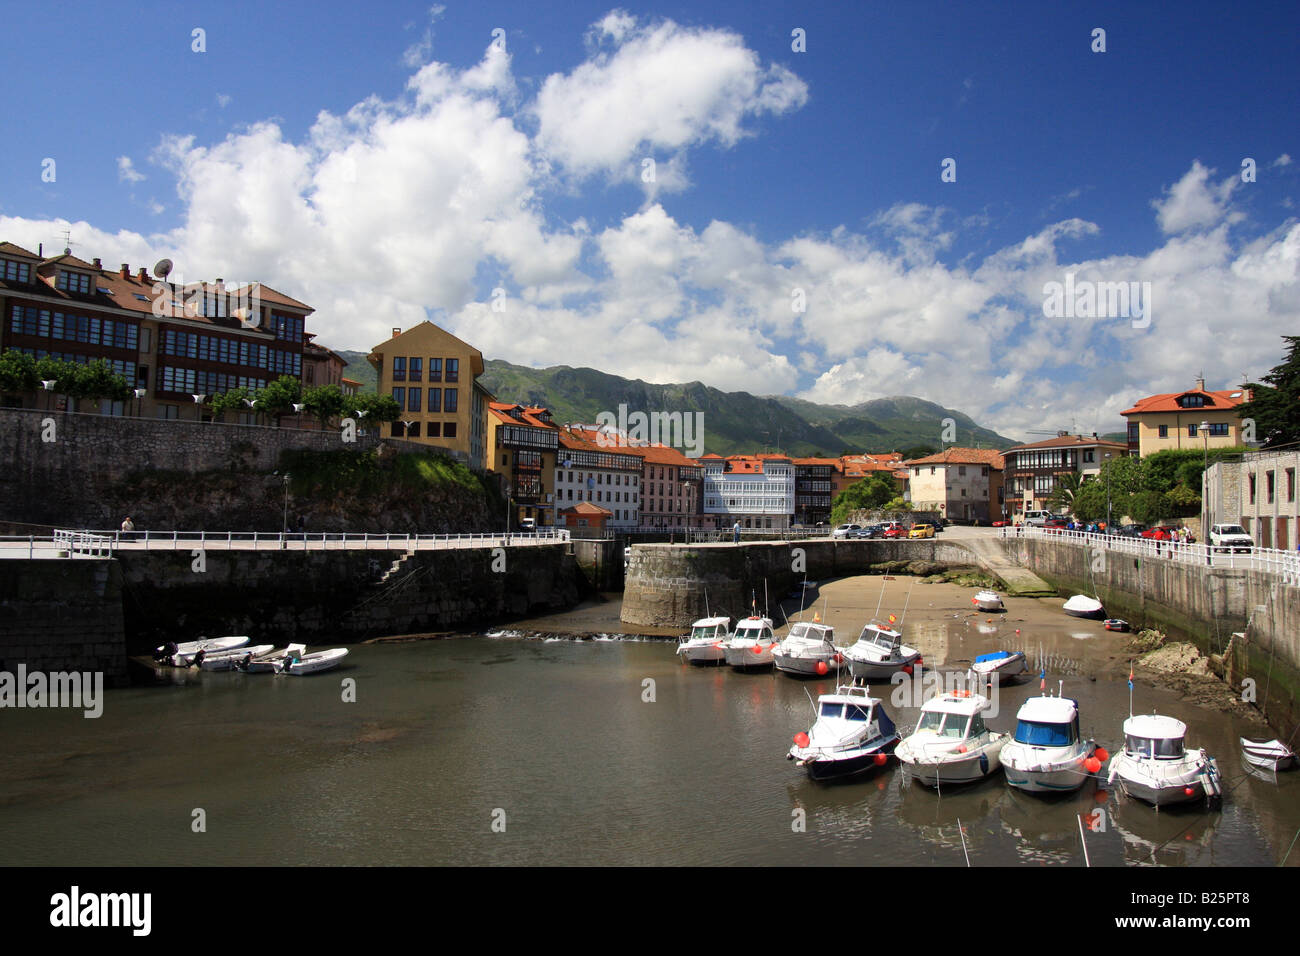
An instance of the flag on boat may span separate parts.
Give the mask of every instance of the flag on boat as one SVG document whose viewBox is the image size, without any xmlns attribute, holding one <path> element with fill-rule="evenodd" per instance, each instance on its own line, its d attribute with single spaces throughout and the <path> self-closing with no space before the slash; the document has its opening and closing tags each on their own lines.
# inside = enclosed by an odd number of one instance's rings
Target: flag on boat
<svg viewBox="0 0 1300 956">
<path fill-rule="evenodd" d="M 892 614 L 888 616 L 888 620 L 890 624 L 894 624 L 896 621 L 896 617 Z"/>
<path fill-rule="evenodd" d="M 1040 692 L 1045 692 L 1045 688 L 1046 684 L 1045 679 L 1045 667 L 1043 667 L 1040 673 Z"/>
<path fill-rule="evenodd" d="M 1133 688 L 1133 677 L 1134 679 L 1133 664 L 1131 660 L 1130 665 L 1130 674 L 1128 680 L 1128 687 L 1132 692 Z"/>
<path fill-rule="evenodd" d="M 820 623 L 821 619 L 818 613 L 814 611 L 814 615 L 813 622 L 816 623 Z"/>
</svg>

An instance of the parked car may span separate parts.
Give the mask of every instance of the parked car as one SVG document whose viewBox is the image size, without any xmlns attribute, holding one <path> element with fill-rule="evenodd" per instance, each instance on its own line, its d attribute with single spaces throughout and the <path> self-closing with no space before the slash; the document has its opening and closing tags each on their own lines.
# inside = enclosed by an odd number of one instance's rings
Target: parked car
<svg viewBox="0 0 1300 956">
<path fill-rule="evenodd" d="M 1063 531 L 1067 528 L 1069 523 L 1067 519 L 1057 516 L 1051 516 L 1043 521 L 1042 527 L 1046 531 L 1057 533 Z"/>
<path fill-rule="evenodd" d="M 1210 544 L 1213 549 L 1219 551 L 1244 551 L 1248 552 L 1255 546 L 1253 540 L 1241 526 L 1236 524 L 1216 524 L 1211 527 L 1210 534 Z"/>
<path fill-rule="evenodd" d="M 908 533 L 908 538 L 933 538 L 935 534 L 934 526 L 928 522 L 922 521 L 913 524 Z"/>
<path fill-rule="evenodd" d="M 1144 538 L 1161 541 L 1173 540 L 1177 530 L 1177 526 L 1159 525 L 1141 532 L 1140 536 Z"/>
<path fill-rule="evenodd" d="M 1138 523 L 1131 523 L 1114 528 L 1112 533 L 1118 536 L 1127 537 L 1141 537 L 1146 530 L 1148 530 L 1146 525 Z"/>
<path fill-rule="evenodd" d="M 901 524 L 896 524 L 887 525 L 884 530 L 882 536 L 887 539 L 896 539 L 908 537 L 909 530 L 904 528 Z"/>
<path fill-rule="evenodd" d="M 832 533 L 832 538 L 842 539 L 858 537 L 862 527 L 856 524 L 841 524 L 834 529 Z"/>
<path fill-rule="evenodd" d="M 857 537 L 865 539 L 877 538 L 882 536 L 884 530 L 882 526 L 878 525 L 869 525 L 860 529 L 857 533 Z"/>
<path fill-rule="evenodd" d="M 1054 517 L 1050 511 L 1027 511 L 1023 522 L 1025 526 L 1036 527 L 1042 527 L 1047 519 Z"/>
<path fill-rule="evenodd" d="M 929 524 L 933 529 L 936 534 L 942 531 L 944 526 L 944 520 L 937 518 L 919 518 L 916 523 Z"/>
<path fill-rule="evenodd" d="M 1010 526 L 1010 522 L 1005 520 L 998 520 L 993 522 L 992 523 L 992 527 L 998 528 Z"/>
</svg>

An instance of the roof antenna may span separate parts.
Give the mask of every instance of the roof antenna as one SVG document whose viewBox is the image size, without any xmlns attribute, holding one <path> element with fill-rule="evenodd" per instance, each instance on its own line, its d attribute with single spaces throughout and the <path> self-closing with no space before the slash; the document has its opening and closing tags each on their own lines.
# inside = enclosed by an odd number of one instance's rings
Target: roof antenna
<svg viewBox="0 0 1300 956">
<path fill-rule="evenodd" d="M 70 238 L 70 230 L 65 229 L 63 233 L 65 241 L 64 255 L 71 255 L 71 245 L 73 244 Z"/>
</svg>

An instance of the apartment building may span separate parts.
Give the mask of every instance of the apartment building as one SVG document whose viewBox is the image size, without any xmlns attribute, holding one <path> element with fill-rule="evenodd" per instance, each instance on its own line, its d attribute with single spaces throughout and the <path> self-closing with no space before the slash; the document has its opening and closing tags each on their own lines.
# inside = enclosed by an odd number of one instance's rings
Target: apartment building
<svg viewBox="0 0 1300 956">
<path fill-rule="evenodd" d="M 181 283 L 123 263 L 117 271 L 106 270 L 98 257 L 88 262 L 66 251 L 48 258 L 6 241 L 0 244 L 0 351 L 13 349 L 39 357 L 86 363 L 103 359 L 138 392 L 134 402 L 102 402 L 100 413 L 168 418 L 210 418 L 202 402 L 213 395 L 239 387 L 255 391 L 283 375 L 302 379 L 305 352 L 312 339 L 304 325 L 313 308 L 260 282 L 228 288 L 220 277 L 213 282 Z M 66 409 L 69 403 L 60 396 L 2 396 L 6 403 Z"/>
<path fill-rule="evenodd" d="M 605 509 L 607 514 L 598 526 L 619 529 L 636 528 L 641 522 L 641 496 L 643 461 L 640 455 L 629 453 L 627 449 L 597 443 L 597 430 L 569 425 L 559 431 L 559 447 L 554 482 L 557 507 L 568 510 L 580 503 L 590 503 Z M 575 513 L 576 519 L 594 520 L 595 514 L 589 510 Z"/>
<path fill-rule="evenodd" d="M 629 438 L 627 434 L 608 424 L 571 425 L 572 433 L 612 453 L 635 456 L 640 464 L 640 481 L 634 486 L 632 502 L 639 508 L 639 527 L 661 529 L 696 527 L 700 526 L 701 469 L 698 461 L 686 456 L 676 448 Z"/>
<path fill-rule="evenodd" d="M 383 427 L 385 435 L 417 441 L 446 450 L 478 469 L 487 465 L 490 394 L 476 387 L 478 377 L 483 374 L 484 364 L 481 352 L 427 320 L 405 331 L 394 328 L 390 339 L 373 347 L 366 359 L 378 373 L 377 393 L 391 395 L 404 410 L 400 419 Z"/>
<path fill-rule="evenodd" d="M 1300 450 L 1261 450 L 1242 455 L 1240 460 L 1213 462 L 1206 473 L 1203 518 L 1203 527 L 1207 528 L 1217 523 L 1240 523 L 1260 547 L 1293 550 L 1300 546 L 1300 501 L 1297 497 L 1297 473 L 1300 469 Z"/>
<path fill-rule="evenodd" d="M 489 470 L 499 476 L 510 498 L 511 526 L 516 528 L 521 519 L 532 519 L 538 527 L 555 525 L 556 505 L 554 482 L 559 452 L 559 430 L 547 408 L 491 401 L 488 405 L 488 430 Z"/>
<path fill-rule="evenodd" d="M 1060 431 L 1056 437 L 1037 442 L 1018 445 L 1003 451 L 1008 520 L 1020 520 L 1027 511 L 1047 510 L 1047 504 L 1063 475 L 1071 473 L 1096 477 L 1107 459 L 1129 455 L 1129 445 L 1100 439 L 1094 433 L 1091 438 Z"/>
<path fill-rule="evenodd" d="M 833 490 L 837 474 L 842 475 L 839 460 L 834 458 L 797 458 L 793 460 L 795 475 L 794 523 L 810 526 L 829 522 L 834 493 Z"/>
<path fill-rule="evenodd" d="M 793 460 L 788 457 L 772 453 L 753 456 L 732 456 L 724 459 L 716 455 L 703 455 L 699 460 L 703 470 L 703 512 L 706 522 L 718 528 L 729 528 L 739 521 L 742 528 L 785 529 L 790 527 L 795 509 L 795 477 Z"/>
<path fill-rule="evenodd" d="M 951 520 L 988 523 L 1005 517 L 1003 482 L 1004 458 L 997 450 L 951 447 L 939 453 L 908 461 L 910 501 L 914 510 L 936 512 Z"/>
<path fill-rule="evenodd" d="M 1233 447 L 1245 444 L 1238 407 L 1250 399 L 1250 391 L 1242 388 L 1211 391 L 1205 389 L 1205 380 L 1199 377 L 1194 388 L 1186 391 L 1153 395 L 1141 399 L 1122 413 L 1127 419 L 1127 448 L 1129 453 L 1145 457 L 1163 450 Z"/>
</svg>

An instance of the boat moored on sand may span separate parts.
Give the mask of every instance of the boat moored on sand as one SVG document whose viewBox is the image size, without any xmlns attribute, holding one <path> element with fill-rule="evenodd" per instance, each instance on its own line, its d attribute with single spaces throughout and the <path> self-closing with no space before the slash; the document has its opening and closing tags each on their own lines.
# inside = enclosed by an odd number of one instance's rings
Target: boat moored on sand
<svg viewBox="0 0 1300 956">
<path fill-rule="evenodd" d="M 1266 742 L 1256 742 L 1240 737 L 1240 744 L 1244 760 L 1250 765 L 1274 772 L 1295 768 L 1297 762 L 1297 754 L 1287 746 L 1276 739 Z"/>
<path fill-rule="evenodd" d="M 1102 603 L 1097 599 L 1080 594 L 1076 594 L 1063 604 L 1063 610 L 1071 616 L 1088 619 L 1098 619 L 1103 617 L 1104 611 Z"/>
<path fill-rule="evenodd" d="M 972 603 L 980 610 L 989 612 L 1005 610 L 1005 606 L 1000 596 L 994 591 L 988 589 L 984 589 L 977 592 L 972 599 Z"/>
<path fill-rule="evenodd" d="M 1028 670 L 1025 655 L 1022 651 L 1001 650 L 978 655 L 971 666 L 971 671 L 981 678 L 981 686 L 994 679 L 1000 684 L 1023 674 Z"/>
<path fill-rule="evenodd" d="M 840 669 L 843 659 L 839 649 L 834 644 L 834 630 L 829 626 L 815 621 L 793 623 L 786 637 L 773 649 L 773 661 L 778 670 L 798 676 L 822 676 Z"/>
</svg>

